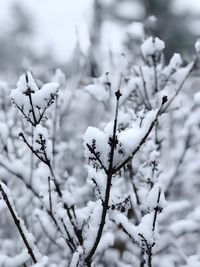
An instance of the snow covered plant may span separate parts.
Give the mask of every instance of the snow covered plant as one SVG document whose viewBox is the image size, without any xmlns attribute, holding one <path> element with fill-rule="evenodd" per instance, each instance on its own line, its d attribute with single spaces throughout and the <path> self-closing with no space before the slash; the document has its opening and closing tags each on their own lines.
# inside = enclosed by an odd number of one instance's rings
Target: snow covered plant
<svg viewBox="0 0 200 267">
<path fill-rule="evenodd" d="M 199 168 L 196 162 L 191 165 L 191 159 L 196 156 L 199 143 L 199 92 L 188 101 L 188 95 L 181 90 L 186 80 L 196 65 L 198 57 L 190 64 L 183 66 L 180 55 L 175 54 L 168 65 L 164 65 L 163 51 L 166 44 L 158 38 L 150 37 L 141 46 L 144 65 L 135 67 L 130 61 L 122 68 L 117 68 L 94 80 L 94 84 L 86 85 L 84 93 L 88 92 L 106 107 L 105 120 L 95 127 L 89 126 L 83 136 L 83 140 L 86 174 L 80 166 L 79 151 L 74 151 L 72 165 L 69 170 L 64 151 L 73 146 L 73 139 L 66 142 L 59 136 L 66 134 L 59 125 L 62 110 L 66 110 L 66 104 L 61 92 L 65 86 L 55 82 L 43 84 L 34 78 L 30 71 L 20 77 L 16 88 L 11 91 L 12 106 L 5 100 L 6 105 L 0 111 L 0 136 L 1 140 L 0 171 L 0 217 L 0 237 L 3 241 L 0 245 L 0 266 L 10 266 L 91 267 L 114 266 L 131 267 L 192 266 L 193 262 L 199 262 L 199 258 L 195 255 L 198 247 L 198 237 L 194 238 L 195 242 L 187 253 L 187 241 L 192 241 L 184 233 L 200 232 L 198 194 L 192 195 L 198 183 L 196 178 Z M 190 183 L 184 184 L 181 177 L 193 176 Z M 166 203 L 164 194 L 168 198 Z M 179 130 L 184 126 L 184 131 Z M 187 188 L 192 190 L 187 193 Z M 16 235 L 17 229 L 20 236 Z M 71 126 L 69 121 L 67 127 Z M 5 88 L 5 84 L 0 85 Z"/>
<path fill-rule="evenodd" d="M 150 37 L 141 46 L 142 54 L 145 65 L 137 67 L 128 61 L 125 69 L 120 70 L 120 94 L 119 105 L 120 111 L 119 115 L 118 136 L 116 143 L 114 162 L 118 165 L 118 180 L 114 172 L 111 192 L 123 190 L 119 195 L 123 196 L 126 204 L 129 199 L 131 204 L 128 209 L 128 216 L 132 221 L 127 221 L 127 216 L 117 211 L 109 213 L 113 221 L 134 241 L 139 244 L 140 251 L 123 236 L 116 230 L 115 239 L 120 245 L 121 258 L 117 247 L 113 246 L 114 251 L 104 253 L 103 264 L 113 266 L 120 264 L 127 266 L 152 266 L 153 262 L 157 266 L 162 266 L 166 261 L 166 266 L 186 263 L 187 246 L 184 242 L 186 233 L 192 235 L 192 231 L 199 231 L 200 226 L 194 219 L 190 220 L 190 211 L 187 220 L 182 220 L 188 206 L 188 212 L 193 198 L 192 203 L 197 203 L 196 198 L 188 193 L 194 191 L 194 184 L 197 179 L 196 174 L 198 167 L 189 160 L 185 161 L 186 156 L 198 158 L 197 152 L 192 144 L 199 144 L 198 124 L 195 118 L 198 111 L 198 95 L 195 95 L 195 101 L 184 92 L 180 92 L 188 77 L 195 68 L 198 61 L 198 49 L 195 60 L 190 64 L 183 66 L 180 54 L 174 54 L 168 65 L 164 65 L 163 52 L 165 45 L 159 38 Z M 101 169 L 98 176 L 89 169 L 89 176 L 94 185 L 97 196 L 102 199 L 101 191 L 105 186 L 105 181 L 102 185 L 102 168 L 106 173 L 108 160 L 105 150 L 109 143 L 108 130 L 113 128 L 107 126 L 103 133 L 91 128 L 94 138 L 90 138 L 90 144 L 85 144 L 89 151 L 88 159 L 92 163 L 94 168 Z M 127 159 L 126 163 L 121 170 L 118 159 L 125 157 L 128 150 L 142 135 L 139 131 L 152 110 L 157 108 L 162 104 L 160 120 L 156 120 L 150 135 L 134 158 L 133 163 L 131 157 Z M 108 105 L 112 104 L 113 88 L 118 70 L 114 70 L 99 78 L 93 86 L 88 86 L 84 89 L 98 100 L 102 101 Z M 165 191 L 168 198 L 168 208 L 165 209 L 160 218 L 160 227 L 162 235 L 159 239 L 155 223 L 157 216 L 165 205 L 162 191 Z M 181 245 L 174 248 L 175 244 L 174 237 L 178 237 Z M 187 176 L 192 174 L 193 182 L 186 182 Z M 133 129 L 129 129 L 131 121 L 135 123 Z M 192 123 L 193 127 L 188 129 L 188 120 Z M 109 259 L 113 252 L 116 258 Z M 169 99 L 163 105 L 164 98 L 166 101 L 165 95 Z M 193 246 L 193 254 L 198 245 Z M 117 210 L 117 204 L 111 207 Z M 114 191 L 115 183 L 118 185 Z M 192 129 L 196 129 L 194 135 Z M 119 205 L 119 209 L 125 210 Z M 100 96 L 100 86 L 102 91 Z M 104 144 L 102 149 L 100 144 Z M 185 162 L 186 166 L 181 163 Z M 127 187 L 123 187 L 128 183 Z M 178 215 L 174 218 L 174 214 Z"/>
<path fill-rule="evenodd" d="M 155 232 L 157 217 L 163 207 L 163 195 L 161 187 L 155 185 L 156 181 L 156 161 L 153 161 L 154 165 L 152 174 L 148 179 L 150 186 L 144 194 L 149 199 L 148 204 L 148 213 L 140 217 L 141 221 L 138 219 L 139 226 L 136 226 L 127 220 L 126 213 L 130 208 L 131 194 L 121 188 L 123 177 L 122 171 L 129 169 L 132 175 L 132 161 L 142 146 L 147 140 L 158 119 L 163 107 L 167 101 L 167 96 L 163 97 L 160 107 L 156 110 L 152 110 L 148 112 L 141 118 L 139 117 L 125 125 L 123 120 L 118 119 L 118 113 L 120 97 L 123 97 L 119 89 L 115 94 L 117 102 L 114 122 L 109 123 L 105 128 L 103 132 L 98 129 L 91 127 L 88 128 L 84 136 L 84 143 L 86 150 L 86 156 L 89 161 L 88 173 L 95 190 L 98 206 L 96 203 L 94 213 L 100 215 L 96 222 L 95 228 L 93 221 L 94 241 L 92 242 L 88 234 L 87 242 L 83 243 L 87 246 L 87 255 L 85 260 L 89 267 L 95 253 L 99 254 L 98 249 L 98 244 L 102 242 L 104 230 L 112 222 L 121 227 L 126 234 L 137 243 L 147 259 L 148 266 L 152 266 L 152 250 L 156 243 L 156 236 Z M 88 227 L 90 232 L 90 225 Z"/>
<path fill-rule="evenodd" d="M 44 117 L 46 111 L 49 106 L 55 101 L 57 94 L 57 90 L 59 85 L 56 83 L 51 83 L 45 84 L 40 90 L 38 87 L 31 73 L 28 71 L 27 73 L 21 76 L 17 84 L 17 88 L 11 92 L 11 97 L 13 101 L 13 102 L 18 109 L 23 115 L 28 122 L 30 122 L 33 127 L 36 127 L 41 121 Z"/>
</svg>

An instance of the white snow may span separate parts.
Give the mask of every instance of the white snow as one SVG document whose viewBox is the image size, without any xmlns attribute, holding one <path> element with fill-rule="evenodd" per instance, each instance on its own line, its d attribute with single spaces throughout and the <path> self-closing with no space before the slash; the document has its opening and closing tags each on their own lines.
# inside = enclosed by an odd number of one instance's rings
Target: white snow
<svg viewBox="0 0 200 267">
<path fill-rule="evenodd" d="M 35 80 L 30 72 L 27 72 L 27 74 L 23 74 L 19 79 L 17 83 L 17 88 L 12 90 L 10 96 L 13 102 L 16 106 L 18 108 L 22 111 L 24 116 L 26 116 L 26 120 L 28 118 L 35 123 L 35 119 L 30 119 L 33 115 L 33 109 L 36 119 L 36 121 L 39 121 L 41 114 L 45 115 L 44 114 L 47 108 L 54 102 L 56 95 L 58 91 L 59 84 L 55 82 L 48 83 L 43 85 L 41 89 L 39 89 L 35 81 Z M 30 92 L 26 90 L 28 90 L 29 88 Z"/>
<path fill-rule="evenodd" d="M 42 125 L 38 125 L 34 128 L 33 139 L 33 147 L 35 151 L 37 151 L 45 160 L 44 151 L 41 142 L 45 141 L 44 142 L 44 146 L 45 152 L 49 160 L 50 159 L 52 158 L 52 144 L 50 140 L 48 138 L 48 134 L 47 129 L 41 126 Z"/>
<path fill-rule="evenodd" d="M 200 4 L 199 0 L 175 0 L 171 2 L 171 8 L 170 8 L 173 13 L 180 15 L 187 13 L 193 15 L 199 15 L 200 13 Z"/>
<path fill-rule="evenodd" d="M 110 247 L 114 245 L 114 242 L 115 238 L 113 233 L 111 232 L 106 232 L 102 237 L 102 238 L 99 244 L 97 251 L 97 253 L 100 253 L 106 250 Z"/>
<path fill-rule="evenodd" d="M 146 58 L 150 56 L 152 56 L 158 53 L 159 55 L 162 52 L 165 47 L 165 43 L 157 37 L 156 38 L 150 37 L 149 38 L 145 40 L 141 46 L 142 53 L 145 59 Z"/>
<path fill-rule="evenodd" d="M 101 220 L 102 210 L 102 204 L 101 200 L 97 200 L 94 207 L 92 212 L 90 216 L 90 220 L 89 223 L 88 228 L 85 234 L 84 247 L 86 253 L 88 253 L 91 249 L 92 248 L 97 236 L 97 233 L 99 228 L 99 224 Z"/>
<path fill-rule="evenodd" d="M 108 153 L 109 149 L 108 140 L 107 136 L 100 130 L 94 127 L 88 127 L 83 137 L 85 150 L 85 154 L 86 158 L 91 157 L 91 156 L 94 157 L 93 153 L 90 152 L 87 146 L 88 143 L 92 148 L 93 142 L 95 142 L 95 147 L 96 147 L 95 151 L 100 153 L 100 155 L 101 159 L 105 166 L 107 166 L 108 162 L 107 160 L 108 158 Z"/>
<path fill-rule="evenodd" d="M 51 82 L 51 83 L 44 84 L 42 88 L 36 92 L 33 96 L 33 100 L 34 106 L 37 106 L 43 109 L 47 106 L 47 104 L 50 100 L 52 96 L 56 94 L 58 90 L 59 84 L 55 82 Z"/>
<path fill-rule="evenodd" d="M 173 223 L 169 226 L 169 230 L 173 233 L 174 236 L 178 237 L 183 234 L 186 233 L 194 232 L 195 231 L 199 231 L 200 229 L 200 224 L 192 220 L 188 219 L 183 219 L 185 220 L 180 220 Z"/>
<path fill-rule="evenodd" d="M 30 71 L 27 71 L 27 73 L 22 75 L 19 79 L 17 83 L 17 89 L 21 91 L 23 93 L 25 93 L 29 87 L 34 93 L 38 90 L 38 87 Z M 27 79 L 26 77 L 27 75 Z"/>
<path fill-rule="evenodd" d="M 7 143 L 9 131 L 7 125 L 5 123 L 1 122 L 0 123 L 0 137 L 1 143 L 2 141 L 4 145 Z"/>
<path fill-rule="evenodd" d="M 197 92 L 194 96 L 194 103 L 196 104 L 200 104 L 200 92 Z"/>
<path fill-rule="evenodd" d="M 147 203 L 149 211 L 150 211 L 154 210 L 158 205 L 158 207 L 163 209 L 166 205 L 166 203 L 163 192 L 159 185 L 157 184 L 155 184 L 149 193 L 147 200 Z M 160 198 L 159 196 L 160 193 Z M 158 200 L 159 197 L 159 202 Z"/>
<path fill-rule="evenodd" d="M 115 11 L 117 15 L 126 19 L 134 20 L 141 19 L 144 15 L 145 11 L 144 8 L 141 3 L 136 1 L 132 1 L 124 0 L 115 5 Z"/>
<path fill-rule="evenodd" d="M 90 84 L 84 87 L 83 89 L 89 93 L 96 99 L 105 103 L 109 100 L 111 94 L 110 87 L 108 84 L 110 83 L 109 79 L 109 75 L 106 73 L 99 77 L 100 78 L 95 79 L 93 84 Z"/>
<path fill-rule="evenodd" d="M 86 90 L 88 92 L 99 101 L 105 102 L 106 103 L 108 101 L 109 97 L 109 91 L 105 89 L 105 87 L 101 84 L 93 84 L 89 85 L 85 87 L 84 86 L 84 90 Z"/>
<path fill-rule="evenodd" d="M 199 54 L 200 52 L 200 39 L 198 39 L 195 44 L 196 53 Z"/>
<path fill-rule="evenodd" d="M 169 65 L 170 68 L 175 70 L 179 68 L 180 66 L 181 68 L 182 63 L 182 59 L 180 54 L 176 53 L 175 53 L 171 59 Z"/>
</svg>

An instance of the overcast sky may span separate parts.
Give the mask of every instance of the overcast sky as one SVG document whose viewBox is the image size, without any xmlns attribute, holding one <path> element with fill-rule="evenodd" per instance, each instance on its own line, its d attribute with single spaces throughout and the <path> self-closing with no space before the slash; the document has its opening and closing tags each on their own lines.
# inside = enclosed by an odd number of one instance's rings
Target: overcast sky
<svg viewBox="0 0 200 267">
<path fill-rule="evenodd" d="M 87 26 L 89 22 L 90 13 L 93 0 L 0 0 L 0 11 L 1 35 L 10 25 L 10 7 L 12 3 L 16 1 L 23 4 L 26 9 L 33 14 L 36 33 L 33 44 L 39 55 L 46 51 L 46 49 L 50 49 L 57 59 L 58 61 L 63 62 L 70 58 L 76 43 L 77 37 L 78 36 L 82 50 L 86 51 L 89 45 Z M 174 9 L 179 12 L 183 12 L 186 10 L 200 14 L 200 0 L 174 0 L 173 3 Z"/>
<path fill-rule="evenodd" d="M 60 62 L 64 61 L 70 57 L 76 43 L 77 37 L 79 38 L 81 47 L 83 51 L 87 50 L 89 44 L 88 35 L 87 25 L 89 22 L 88 18 L 90 13 L 93 0 L 0 0 L 0 22 L 2 26 L 3 30 L 7 30 L 11 25 L 10 19 L 11 17 L 10 12 L 10 8 L 13 2 L 23 3 L 24 7 L 32 14 L 34 19 L 33 24 L 35 27 L 36 34 L 34 40 L 34 45 L 38 52 L 38 54 L 42 53 L 46 51 L 46 49 L 51 49 L 52 52 Z"/>
</svg>

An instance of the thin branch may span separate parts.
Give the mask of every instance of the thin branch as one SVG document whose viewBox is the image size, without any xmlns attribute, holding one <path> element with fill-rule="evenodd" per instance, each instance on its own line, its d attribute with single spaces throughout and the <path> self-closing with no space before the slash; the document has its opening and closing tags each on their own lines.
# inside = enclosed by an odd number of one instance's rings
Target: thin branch
<svg viewBox="0 0 200 267">
<path fill-rule="evenodd" d="M 19 107 L 14 101 L 14 104 L 22 114 L 28 122 L 30 122 L 32 126 L 36 126 L 34 122 L 29 118 L 30 117 L 26 115 L 23 110 L 23 106 L 21 107 Z"/>
<path fill-rule="evenodd" d="M 53 125 L 53 129 L 52 144 L 52 149 L 53 159 L 53 163 L 52 163 L 54 167 L 55 159 L 55 151 L 56 141 L 57 125 L 57 121 L 58 105 L 58 97 L 56 94 L 55 107 L 54 118 Z"/>
<path fill-rule="evenodd" d="M 152 230 L 154 233 L 157 218 L 157 216 L 160 211 L 160 207 L 158 205 L 160 201 L 161 194 L 161 190 L 159 187 L 159 190 L 157 200 L 157 205 L 155 209 L 154 210 L 154 216 L 153 221 Z"/>
<path fill-rule="evenodd" d="M 51 97 L 47 103 L 47 104 L 43 111 L 42 112 L 38 121 L 37 124 L 39 124 L 44 116 L 45 113 L 47 109 L 53 102 L 51 101 L 55 100 L 55 98 L 57 95 L 58 90 L 53 94 L 51 94 Z"/>
<path fill-rule="evenodd" d="M 170 73 L 166 78 L 164 82 L 160 88 L 160 91 L 164 89 L 167 84 L 170 80 L 171 77 L 174 72 L 170 72 Z"/>
<path fill-rule="evenodd" d="M 0 190 L 2 194 L 2 196 L 5 202 L 12 217 L 16 226 L 23 241 L 28 251 L 28 253 L 30 256 L 34 264 L 38 263 L 37 262 L 36 258 L 32 249 L 22 229 L 20 220 L 15 213 L 14 209 L 13 209 L 11 204 L 6 193 L 5 192 L 1 184 L 0 185 Z"/>
<path fill-rule="evenodd" d="M 32 185 L 27 183 L 22 175 L 18 173 L 16 173 L 7 166 L 1 162 L 0 161 L 0 166 L 2 166 L 4 168 L 13 175 L 14 175 L 20 179 L 24 184 L 33 194 L 44 206 L 46 210 L 47 213 L 50 217 L 54 223 L 57 229 L 60 233 L 62 237 L 65 241 L 68 246 L 70 246 L 69 242 L 68 241 L 63 235 L 61 230 L 52 212 L 50 212 L 43 202 L 39 195 L 32 186 Z"/>
<path fill-rule="evenodd" d="M 105 172 L 106 173 L 107 173 L 107 169 L 106 168 L 103 164 L 100 158 L 100 157 L 95 150 L 96 149 L 93 149 L 88 143 L 86 144 L 90 152 L 90 153 L 94 155 L 96 160 L 98 161 L 101 167 Z"/>
<path fill-rule="evenodd" d="M 8 172 L 17 177 L 22 181 L 23 181 L 23 182 L 28 189 L 39 199 L 41 200 L 39 195 L 33 188 L 31 184 L 27 183 L 22 175 L 16 172 L 15 172 L 12 170 L 5 164 L 0 161 L 0 166 L 1 166 L 8 171 Z"/>
<path fill-rule="evenodd" d="M 62 193 L 59 185 L 57 181 L 51 165 L 51 163 L 47 156 L 45 148 L 43 143 L 41 144 L 44 152 L 44 159 L 40 156 L 38 155 L 37 151 L 35 151 L 33 147 L 28 143 L 23 133 L 21 133 L 18 135 L 22 137 L 24 142 L 29 148 L 37 157 L 40 160 L 49 167 L 50 172 L 52 176 L 55 187 L 55 190 L 62 201 Z M 76 226 L 74 222 L 68 206 L 66 203 L 63 203 L 63 206 L 64 208 L 67 212 L 68 217 L 74 229 L 74 231 L 78 239 L 80 244 L 84 243 L 83 242 L 83 240 L 81 232 Z"/>
<path fill-rule="evenodd" d="M 25 94 L 29 97 L 29 103 L 30 101 L 32 116 L 33 114 L 34 125 L 37 125 L 37 121 L 35 113 L 33 104 L 32 100 L 32 96 L 31 95 L 33 91 L 31 91 L 31 89 L 28 84 L 29 82 L 28 77 L 28 73 L 26 73 L 25 77 L 26 81 L 27 89 Z"/>
<path fill-rule="evenodd" d="M 34 150 L 33 146 L 29 144 L 24 135 L 21 131 L 19 134 L 20 138 L 21 136 L 24 142 L 29 148 L 34 155 L 41 161 L 45 164 L 47 164 L 47 163 L 42 157 L 38 155 L 37 151 Z"/>
<path fill-rule="evenodd" d="M 117 101 L 117 102 L 116 106 L 114 124 L 113 129 L 112 139 L 111 137 L 109 144 L 110 144 L 110 152 L 109 167 L 107 173 L 107 181 L 105 195 L 104 200 L 102 203 L 103 206 L 102 211 L 101 218 L 95 241 L 92 248 L 85 259 L 87 266 L 91 266 L 91 260 L 96 251 L 97 248 L 101 239 L 101 238 L 105 224 L 106 217 L 109 206 L 110 192 L 112 183 L 113 171 L 112 172 L 113 166 L 114 152 L 116 147 L 117 141 L 117 135 L 116 137 L 117 127 L 118 112 L 119 104 L 119 99 L 121 96 L 121 94 L 119 90 L 115 93 Z"/>
<path fill-rule="evenodd" d="M 178 95 L 186 81 L 195 68 L 198 58 L 197 56 L 191 65 L 186 75 L 180 84 L 178 88 L 173 96 L 168 102 L 164 109 L 163 108 L 162 113 L 166 111 L 167 109 L 171 104 L 174 100 L 177 95 Z"/>
<path fill-rule="evenodd" d="M 141 140 L 139 144 L 136 148 L 126 160 L 119 165 L 114 168 L 113 171 L 114 174 L 118 172 L 129 163 L 130 159 L 131 161 L 132 159 L 135 155 L 140 149 L 141 147 L 146 141 L 151 132 L 155 125 L 158 119 L 158 117 L 160 114 L 163 106 L 167 101 L 167 97 L 164 96 L 162 100 L 162 103 L 160 108 L 157 113 L 155 118 L 152 122 L 148 130 L 144 136 Z"/>
<path fill-rule="evenodd" d="M 136 202 L 138 206 L 139 207 L 141 203 L 140 202 L 139 196 L 137 190 L 137 189 L 133 180 L 133 175 L 134 177 L 133 172 L 132 164 L 130 164 L 132 163 L 128 164 L 128 168 L 130 176 L 129 175 L 130 178 L 134 193 L 136 198 Z"/>
<path fill-rule="evenodd" d="M 167 187 L 165 191 L 166 197 L 168 197 L 170 193 L 170 189 L 172 186 L 174 182 L 175 177 L 178 175 L 180 168 L 180 167 L 184 160 L 185 156 L 187 152 L 187 150 L 189 147 L 190 138 L 191 138 L 190 134 L 189 133 L 187 137 L 186 137 L 184 149 L 181 154 L 179 159 L 176 165 L 176 168 L 173 174 L 170 179 L 169 184 L 168 183 Z"/>
<path fill-rule="evenodd" d="M 147 92 L 146 83 L 144 77 L 143 72 L 141 67 L 139 67 L 141 77 L 143 85 L 144 92 L 147 103 L 148 108 L 150 111 L 151 107 L 151 106 Z"/>
<path fill-rule="evenodd" d="M 159 92 L 158 91 L 158 84 L 157 69 L 157 64 L 156 57 L 154 54 L 152 57 L 153 61 L 154 75 L 155 89 L 155 93 Z"/>
<path fill-rule="evenodd" d="M 34 157 L 33 153 L 29 153 L 32 155 L 30 155 L 31 159 L 30 170 L 30 185 L 32 182 L 34 170 Z M 33 125 L 31 128 L 31 141 L 33 147 Z"/>
<path fill-rule="evenodd" d="M 52 211 L 52 202 L 51 189 L 51 183 L 49 175 L 48 178 L 48 187 L 49 201 L 50 212 L 52 213 L 53 209 Z"/>
<path fill-rule="evenodd" d="M 50 235 L 47 231 L 40 218 L 37 214 L 36 216 L 40 224 L 42 229 L 45 234 L 49 239 L 51 242 L 52 243 L 56 246 L 58 246 L 61 250 L 62 248 L 62 246 L 61 246 L 56 242 L 54 238 L 50 236 Z"/>
<path fill-rule="evenodd" d="M 74 222 L 73 218 L 70 212 L 70 209 L 66 203 L 62 201 L 62 203 L 64 208 L 67 212 L 68 217 L 70 222 L 72 225 L 77 238 L 81 246 L 83 243 L 83 238 L 81 232 L 77 227 Z M 54 173 L 51 164 L 50 160 L 47 157 L 47 155 L 44 147 L 45 164 L 49 167 L 50 172 L 52 176 L 55 187 L 55 189 L 58 194 L 58 195 L 60 198 L 62 200 L 62 193 L 59 185 L 57 181 Z"/>
</svg>

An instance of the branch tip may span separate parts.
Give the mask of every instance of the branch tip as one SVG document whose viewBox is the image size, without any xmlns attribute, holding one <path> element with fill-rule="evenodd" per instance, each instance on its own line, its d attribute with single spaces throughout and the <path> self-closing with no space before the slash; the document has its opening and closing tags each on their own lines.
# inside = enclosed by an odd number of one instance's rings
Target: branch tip
<svg viewBox="0 0 200 267">
<path fill-rule="evenodd" d="M 118 101 L 119 99 L 122 95 L 120 91 L 121 90 L 119 90 L 115 92 L 115 95 L 116 97 Z"/>
</svg>

